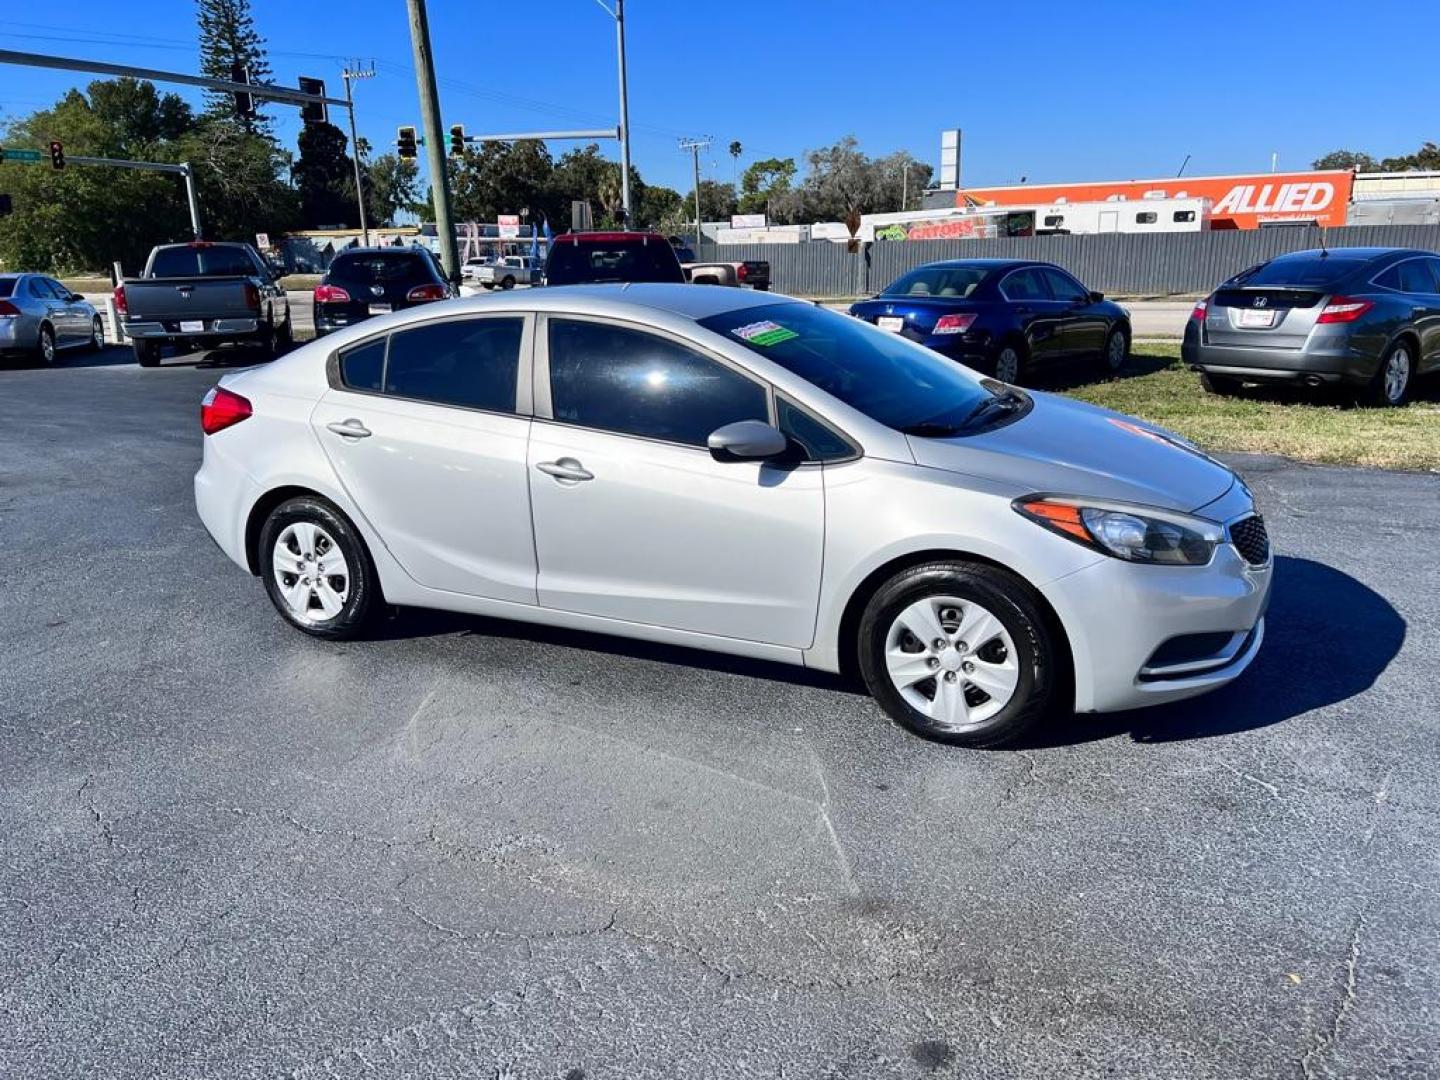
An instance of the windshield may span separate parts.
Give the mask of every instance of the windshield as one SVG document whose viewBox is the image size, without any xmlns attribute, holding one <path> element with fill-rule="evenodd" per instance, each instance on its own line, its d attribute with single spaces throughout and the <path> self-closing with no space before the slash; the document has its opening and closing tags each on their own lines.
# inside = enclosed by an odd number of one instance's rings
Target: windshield
<svg viewBox="0 0 1440 1080">
<path fill-rule="evenodd" d="M 638 239 L 632 240 L 611 240 L 596 242 L 557 242 L 549 254 L 546 270 L 547 284 L 558 285 L 608 282 L 683 283 L 684 279 L 678 260 L 668 242 L 652 238 L 647 241 Z"/>
<path fill-rule="evenodd" d="M 882 296 L 934 296 L 959 298 L 968 297 L 991 272 L 989 267 L 932 265 L 919 268 L 899 278 L 882 292 Z"/>
<path fill-rule="evenodd" d="M 1249 286 L 1311 286 L 1328 288 L 1364 266 L 1368 260 L 1332 254 L 1327 257 L 1311 256 L 1277 258 L 1236 279 L 1233 284 Z"/>
<path fill-rule="evenodd" d="M 244 276 L 256 276 L 257 269 L 243 249 L 231 247 L 185 246 L 158 249 L 154 254 L 150 272 L 151 277 Z"/>
<path fill-rule="evenodd" d="M 902 337 L 879 330 L 861 320 L 808 304 L 785 303 L 741 309 L 699 320 L 701 326 L 737 342 L 795 374 L 872 419 L 894 429 L 919 434 L 940 434 L 944 428 L 960 429 L 993 394 L 962 366 Z"/>
</svg>

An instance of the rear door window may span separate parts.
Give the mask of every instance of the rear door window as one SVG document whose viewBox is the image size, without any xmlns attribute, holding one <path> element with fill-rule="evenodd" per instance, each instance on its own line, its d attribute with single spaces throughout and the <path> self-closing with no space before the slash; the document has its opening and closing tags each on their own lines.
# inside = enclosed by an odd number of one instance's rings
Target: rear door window
<svg viewBox="0 0 1440 1080">
<path fill-rule="evenodd" d="M 423 325 L 392 333 L 384 371 L 384 393 L 441 404 L 498 412 L 513 412 L 516 405 L 516 386 L 524 321 L 517 317 L 450 320 Z"/>
<path fill-rule="evenodd" d="M 42 278 L 34 277 L 29 279 L 28 286 L 29 294 L 33 297 L 46 300 L 58 299 L 57 295 L 52 289 L 48 280 Z"/>
<path fill-rule="evenodd" d="M 1065 301 L 1088 300 L 1089 295 L 1088 291 L 1074 279 L 1064 272 L 1055 268 L 1048 267 L 1041 270 L 1055 299 Z"/>
<path fill-rule="evenodd" d="M 1424 259 L 1414 258 L 1402 262 L 1396 266 L 1401 290 L 1408 293 L 1432 293 L 1436 291 L 1436 284 Z"/>
<path fill-rule="evenodd" d="M 553 416 L 557 420 L 595 429 L 703 447 L 713 431 L 731 422 L 752 419 L 768 422 L 767 389 L 737 371 L 666 338 L 620 326 L 580 320 L 552 319 L 549 324 L 549 364 Z"/>
<path fill-rule="evenodd" d="M 1021 268 L 1006 276 L 1000 286 L 1006 298 L 1012 301 L 1030 300 L 1035 301 L 1052 299 L 1039 268 Z"/>
</svg>

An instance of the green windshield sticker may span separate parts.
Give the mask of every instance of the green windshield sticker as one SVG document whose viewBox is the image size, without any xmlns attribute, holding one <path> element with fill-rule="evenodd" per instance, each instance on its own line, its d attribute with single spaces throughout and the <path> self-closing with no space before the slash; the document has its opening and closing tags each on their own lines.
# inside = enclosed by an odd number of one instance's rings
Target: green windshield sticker
<svg viewBox="0 0 1440 1080">
<path fill-rule="evenodd" d="M 731 332 L 749 344 L 768 347 L 799 337 L 797 332 L 769 320 L 764 320 L 735 328 Z"/>
</svg>

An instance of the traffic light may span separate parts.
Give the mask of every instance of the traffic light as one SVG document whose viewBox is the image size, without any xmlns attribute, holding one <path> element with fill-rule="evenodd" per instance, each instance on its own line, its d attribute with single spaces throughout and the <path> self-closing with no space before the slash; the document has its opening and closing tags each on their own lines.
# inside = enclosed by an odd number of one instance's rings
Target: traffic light
<svg viewBox="0 0 1440 1080">
<path fill-rule="evenodd" d="M 66 164 L 62 142 L 55 140 L 49 141 L 50 160 L 54 169 L 59 170 L 64 169 Z"/>
<path fill-rule="evenodd" d="M 305 125 L 328 123 L 328 107 L 324 102 L 304 103 L 301 108 L 301 119 Z M 325 83 L 321 80 L 304 76 L 298 78 L 298 89 L 303 93 L 319 95 L 323 97 L 325 93 Z"/>
<path fill-rule="evenodd" d="M 244 92 L 233 92 L 235 115 L 237 119 L 248 120 L 255 119 L 257 114 L 253 98 L 251 94 Z M 249 84 L 250 80 L 248 69 L 243 63 L 237 61 L 231 64 L 230 74 L 232 82 Z"/>
<path fill-rule="evenodd" d="M 450 126 L 450 153 L 454 156 L 459 156 L 464 153 L 466 142 L 464 129 L 462 124 L 458 124 Z"/>
<path fill-rule="evenodd" d="M 413 159 L 417 157 L 416 129 L 412 126 L 403 126 L 398 128 L 396 144 L 399 157 L 403 159 Z"/>
</svg>

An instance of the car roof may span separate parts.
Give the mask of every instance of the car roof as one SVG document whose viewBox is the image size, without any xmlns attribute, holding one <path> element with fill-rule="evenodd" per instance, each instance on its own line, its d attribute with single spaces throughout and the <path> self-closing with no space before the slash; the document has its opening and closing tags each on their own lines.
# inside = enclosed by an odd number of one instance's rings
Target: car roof
<svg viewBox="0 0 1440 1080">
<path fill-rule="evenodd" d="M 666 283 L 618 283 L 544 287 L 526 293 L 526 304 L 538 311 L 575 309 L 577 300 L 585 307 L 608 308 L 639 307 L 665 311 L 696 320 L 741 309 L 762 307 L 780 303 L 804 303 L 792 298 L 773 293 L 709 285 Z M 482 303 L 486 297 L 471 298 Z"/>
<path fill-rule="evenodd" d="M 568 232 L 554 236 L 554 243 L 565 242 L 575 244 L 583 242 L 609 243 L 639 240 L 648 243 L 653 241 L 669 245 L 670 241 L 660 234 L 635 231 L 628 232 L 610 231 L 600 232 Z"/>
<path fill-rule="evenodd" d="M 1318 248 L 1284 253 L 1274 257 L 1271 261 L 1294 260 L 1298 261 L 1321 258 L 1343 259 L 1347 261 L 1365 261 L 1390 256 L 1412 256 L 1434 254 L 1416 249 L 1384 247 L 1339 247 L 1335 248 Z"/>
</svg>

